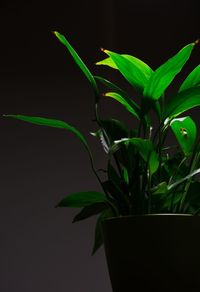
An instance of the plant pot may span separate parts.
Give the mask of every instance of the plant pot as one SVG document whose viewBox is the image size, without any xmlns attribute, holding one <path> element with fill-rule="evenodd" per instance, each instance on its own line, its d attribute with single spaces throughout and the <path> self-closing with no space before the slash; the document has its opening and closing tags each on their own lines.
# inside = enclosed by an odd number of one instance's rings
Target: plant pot
<svg viewBox="0 0 200 292">
<path fill-rule="evenodd" d="M 102 223 L 102 228 L 106 258 L 113 292 L 124 292 L 157 291 L 161 292 L 166 291 L 186 291 L 190 292 L 195 291 L 200 291 L 200 217 L 180 214 L 155 214 L 147 215 L 124 217 L 106 219 Z"/>
</svg>

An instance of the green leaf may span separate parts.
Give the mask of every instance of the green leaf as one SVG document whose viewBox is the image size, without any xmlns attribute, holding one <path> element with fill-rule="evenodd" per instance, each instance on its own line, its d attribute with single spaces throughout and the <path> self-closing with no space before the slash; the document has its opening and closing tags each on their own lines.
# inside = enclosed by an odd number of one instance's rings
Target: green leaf
<svg viewBox="0 0 200 292">
<path fill-rule="evenodd" d="M 147 77 L 146 72 L 140 65 L 136 62 L 131 61 L 125 57 L 119 54 L 106 50 L 103 51 L 110 57 L 126 80 L 135 88 L 138 89 L 143 90 L 147 83 L 149 77 Z"/>
<path fill-rule="evenodd" d="M 112 98 L 116 100 L 120 103 L 132 114 L 138 119 L 140 119 L 138 115 L 134 109 L 129 102 L 126 101 L 119 93 L 113 92 L 108 92 L 103 95 L 106 96 L 107 96 Z"/>
<path fill-rule="evenodd" d="M 151 175 L 157 171 L 159 164 L 158 154 L 155 151 L 153 147 L 153 145 L 151 141 L 147 139 L 137 138 L 125 138 L 117 141 L 115 141 L 115 144 L 121 143 L 125 143 L 126 144 L 131 143 L 135 145 L 138 151 L 144 160 L 146 162 L 149 164 L 149 168 Z"/>
<path fill-rule="evenodd" d="M 188 180 L 197 174 L 199 174 L 200 172 L 200 168 L 197 169 L 193 171 L 188 175 L 183 178 L 182 178 L 179 180 L 178 180 L 174 183 L 168 185 L 168 190 L 170 190 L 181 184 L 187 180 Z"/>
<path fill-rule="evenodd" d="M 108 201 L 106 196 L 105 195 L 105 194 L 94 191 L 89 191 L 87 192 L 79 192 L 71 194 L 64 198 L 56 207 L 65 207 L 76 208 L 80 208 L 84 207 L 89 206 L 94 203 L 104 203 Z"/>
<path fill-rule="evenodd" d="M 104 210 L 108 208 L 108 206 L 107 204 L 103 202 L 104 203 L 100 202 L 102 203 L 95 203 L 85 207 L 74 217 L 73 222 L 73 223 L 78 221 L 86 219 L 90 217 L 98 214 Z"/>
<path fill-rule="evenodd" d="M 195 41 L 194 43 L 189 44 L 180 50 L 176 55 L 171 58 L 157 69 L 151 76 L 144 90 L 143 95 L 146 97 L 153 98 L 151 99 L 157 100 L 162 96 L 167 87 L 168 87 L 175 77 L 182 69 L 184 65 L 187 61 L 188 60 L 195 45 Z"/>
<path fill-rule="evenodd" d="M 179 93 L 171 98 L 166 105 L 166 108 L 163 114 L 164 114 L 163 117 L 165 119 L 171 119 L 181 114 L 186 111 L 195 107 L 200 106 L 200 87 L 198 86 L 196 87 L 190 88 Z"/>
<path fill-rule="evenodd" d="M 140 116 L 140 108 L 138 104 L 123 90 L 113 83 L 107 80 L 106 79 L 99 76 L 95 76 L 95 79 L 99 81 L 104 85 L 107 87 L 111 90 L 117 93 L 122 96 L 125 101 L 133 108 L 137 115 L 138 116 Z"/>
<path fill-rule="evenodd" d="M 116 119 L 110 118 L 112 119 L 101 120 L 101 125 L 109 138 L 110 143 L 112 144 L 115 141 L 113 140 L 120 139 L 122 137 L 127 137 L 128 135 L 128 131 L 125 125 L 120 121 Z"/>
<path fill-rule="evenodd" d="M 151 189 L 152 195 L 158 195 L 162 194 L 162 195 L 168 192 L 167 185 L 168 184 L 164 181 L 165 182 L 162 182 L 153 188 Z"/>
<path fill-rule="evenodd" d="M 187 117 L 177 118 L 172 120 L 170 124 L 171 127 L 185 155 L 189 155 L 192 153 L 196 139 L 197 130 L 195 122 L 188 116 Z"/>
<path fill-rule="evenodd" d="M 123 57 L 129 61 L 141 71 L 143 72 L 147 79 L 149 79 L 153 71 L 146 63 L 139 59 L 133 56 L 126 54 L 119 54 Z M 105 59 L 96 63 L 96 65 L 105 65 L 110 67 L 114 69 L 118 69 L 118 68 L 116 64 L 113 60 L 112 57 L 109 57 Z"/>
<path fill-rule="evenodd" d="M 20 120 L 34 124 L 40 125 L 42 126 L 46 126 L 58 128 L 65 129 L 71 132 L 77 136 L 81 141 L 83 143 L 87 150 L 90 154 L 91 155 L 90 151 L 89 146 L 84 136 L 74 127 L 70 125 L 63 121 L 54 119 L 45 118 L 41 117 L 37 117 L 21 115 L 4 115 L 4 117 L 12 118 Z"/>
<path fill-rule="evenodd" d="M 193 87 L 200 85 L 200 65 L 198 65 L 187 77 L 182 84 L 179 90 L 180 93 L 182 91 L 190 88 Z"/>
<path fill-rule="evenodd" d="M 67 40 L 64 35 L 63 35 L 56 31 L 54 31 L 55 36 L 56 36 L 61 43 L 67 48 L 69 52 L 72 56 L 74 60 L 79 67 L 87 78 L 91 84 L 94 90 L 96 97 L 98 97 L 99 93 L 99 91 L 95 80 L 93 76 L 87 67 L 79 56 Z"/>
<path fill-rule="evenodd" d="M 129 176 L 128 171 L 124 166 L 123 168 L 123 178 L 126 184 L 128 185 L 129 183 Z"/>
<path fill-rule="evenodd" d="M 92 253 L 92 255 L 94 255 L 98 249 L 102 246 L 104 241 L 103 238 L 102 228 L 101 224 L 104 219 L 110 218 L 114 216 L 112 210 L 110 209 L 105 209 L 100 215 L 97 220 L 95 230 L 95 238 Z"/>
</svg>

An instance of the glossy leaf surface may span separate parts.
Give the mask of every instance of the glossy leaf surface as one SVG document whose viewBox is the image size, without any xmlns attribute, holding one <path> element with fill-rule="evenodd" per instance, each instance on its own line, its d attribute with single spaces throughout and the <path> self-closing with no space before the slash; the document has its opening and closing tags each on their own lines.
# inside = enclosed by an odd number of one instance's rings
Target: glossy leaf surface
<svg viewBox="0 0 200 292">
<path fill-rule="evenodd" d="M 181 70 L 189 58 L 192 51 L 194 47 L 195 43 L 190 43 L 192 44 L 187 45 L 174 56 L 171 58 L 165 63 L 160 66 L 151 76 L 144 90 L 144 96 L 157 100 L 162 96 L 166 89 L 168 87 L 175 77 Z"/>
<path fill-rule="evenodd" d="M 147 79 L 149 79 L 153 71 L 146 63 L 139 59 L 133 56 L 126 54 L 119 54 L 123 57 L 132 63 L 134 67 L 136 66 L 139 70 L 143 72 Z M 113 61 L 112 57 L 109 57 L 105 59 L 96 63 L 96 65 L 105 65 L 110 67 L 114 69 L 118 69 L 118 68 L 117 64 Z"/>
<path fill-rule="evenodd" d="M 139 117 L 135 110 L 134 109 L 131 105 L 131 103 L 127 102 L 125 98 L 122 97 L 119 93 L 115 92 L 108 92 L 104 94 L 104 95 L 112 98 L 116 100 L 120 103 L 133 115 L 138 119 L 139 119 Z"/>
<path fill-rule="evenodd" d="M 65 36 L 56 31 L 54 33 L 55 35 L 62 44 L 67 48 L 69 52 L 72 56 L 74 60 L 79 67 L 87 78 L 91 84 L 96 94 L 98 95 L 98 90 L 96 82 L 93 76 L 90 71 L 82 60 L 74 49 L 65 37 Z"/>
<path fill-rule="evenodd" d="M 165 118 L 170 118 L 170 119 L 179 115 L 187 111 L 188 110 L 198 106 L 200 106 L 200 87 L 194 87 L 183 91 L 172 97 L 166 106 L 166 109 L 163 116 L 165 120 Z"/>
<path fill-rule="evenodd" d="M 124 77 L 131 85 L 137 89 L 143 90 L 143 89 L 147 83 L 148 79 L 148 78 L 144 72 L 139 66 L 132 62 L 128 59 L 121 55 L 107 50 L 104 50 L 105 53 L 110 57 L 117 67 L 120 72 Z"/>
<path fill-rule="evenodd" d="M 198 65 L 187 77 L 182 84 L 179 90 L 180 93 L 182 91 L 190 88 L 193 87 L 200 85 L 200 65 Z"/>
<path fill-rule="evenodd" d="M 192 153 L 196 139 L 197 130 L 195 122 L 188 116 L 186 117 L 173 119 L 170 125 L 178 141 L 180 146 L 182 149 L 185 155 L 189 155 Z"/>
</svg>

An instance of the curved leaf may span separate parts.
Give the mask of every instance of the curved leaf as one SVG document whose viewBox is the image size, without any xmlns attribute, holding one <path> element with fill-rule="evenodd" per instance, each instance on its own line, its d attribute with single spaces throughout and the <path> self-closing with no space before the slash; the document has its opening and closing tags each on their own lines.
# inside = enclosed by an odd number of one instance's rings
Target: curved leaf
<svg viewBox="0 0 200 292">
<path fill-rule="evenodd" d="M 106 96 L 107 96 L 112 98 L 116 100 L 120 103 L 132 114 L 138 119 L 140 119 L 138 115 L 129 102 L 127 102 L 125 98 L 122 97 L 119 93 L 113 92 L 108 92 L 103 95 Z"/>
<path fill-rule="evenodd" d="M 146 84 L 147 84 L 148 78 L 146 74 L 141 68 L 139 65 L 134 62 L 131 61 L 125 57 L 121 55 L 114 52 L 108 51 L 109 50 L 104 50 L 105 53 L 110 57 L 117 67 L 120 72 L 124 77 L 134 88 L 138 89 L 143 90 Z"/>
<path fill-rule="evenodd" d="M 7 117 L 16 119 L 20 120 L 34 124 L 45 126 L 53 127 L 58 128 L 65 129 L 73 133 L 79 138 L 86 148 L 89 153 L 91 154 L 88 143 L 87 142 L 84 136 L 74 127 L 70 125 L 63 121 L 54 119 L 45 118 L 41 117 L 37 117 L 21 115 L 4 115 L 4 117 Z"/>
<path fill-rule="evenodd" d="M 137 66 L 139 70 L 140 70 L 146 75 L 147 79 L 149 79 L 153 71 L 146 63 L 139 59 L 133 56 L 126 54 L 120 54 L 121 56 L 130 61 L 133 65 L 133 66 Z M 105 65 L 110 67 L 114 69 L 118 69 L 117 65 L 116 64 L 111 57 L 109 57 L 105 59 L 96 63 L 96 65 Z"/>
<path fill-rule="evenodd" d="M 153 145 L 151 141 L 147 139 L 137 138 L 126 138 L 116 141 L 114 146 L 119 143 L 131 143 L 135 145 L 138 151 L 144 160 L 149 164 L 149 168 L 151 175 L 156 172 L 159 166 L 159 162 L 158 155 L 155 151 L 153 147 Z"/>
<path fill-rule="evenodd" d="M 198 65 L 187 77 L 182 84 L 179 90 L 179 92 L 180 92 L 187 89 L 195 86 L 200 85 L 200 65 Z"/>
<path fill-rule="evenodd" d="M 194 43 L 189 44 L 180 50 L 176 55 L 171 58 L 166 62 L 159 67 L 151 76 L 144 90 L 143 95 L 152 99 L 157 100 L 162 96 L 166 88 L 168 87 L 175 77 L 181 70 L 189 58 L 193 49 L 195 45 L 195 41 Z"/>
<path fill-rule="evenodd" d="M 99 76 L 95 76 L 95 79 L 99 81 L 111 90 L 118 93 L 119 94 L 123 97 L 123 100 L 124 98 L 134 110 L 137 114 L 137 116 L 140 116 L 140 108 L 138 104 L 130 97 L 128 95 L 126 92 L 113 83 L 104 78 L 103 78 Z"/>
<path fill-rule="evenodd" d="M 100 214 L 97 220 L 95 230 L 95 238 L 92 253 L 92 255 L 94 255 L 98 249 L 102 246 L 104 241 L 103 237 L 102 228 L 101 224 L 103 220 L 109 218 L 113 217 L 113 213 L 111 209 L 106 209 Z"/>
<path fill-rule="evenodd" d="M 186 117 L 178 118 L 174 119 L 171 121 L 170 125 L 178 141 L 180 146 L 182 149 L 185 155 L 189 155 L 192 153 L 193 149 L 196 139 L 197 130 L 195 122 L 188 116 Z"/>
<path fill-rule="evenodd" d="M 79 56 L 67 40 L 64 35 L 63 35 L 56 31 L 54 31 L 55 36 L 56 36 L 61 43 L 66 47 L 72 56 L 74 60 L 79 67 L 87 78 L 91 84 L 95 92 L 96 96 L 100 95 L 99 94 L 98 88 L 95 80 L 93 76 L 90 71 Z"/>
<path fill-rule="evenodd" d="M 108 206 L 107 204 L 103 202 L 104 203 L 100 202 L 102 203 L 94 203 L 90 205 L 85 207 L 74 217 L 73 222 L 73 223 L 78 221 L 86 219 L 90 217 L 98 214 L 104 210 L 108 208 Z"/>
<path fill-rule="evenodd" d="M 181 92 L 176 95 L 167 103 L 166 108 L 163 114 L 164 114 L 163 117 L 165 119 L 170 119 L 177 116 L 186 111 L 195 107 L 200 106 L 200 87 L 198 86 L 196 87 L 190 88 Z"/>
<path fill-rule="evenodd" d="M 188 180 L 197 174 L 199 174 L 200 172 L 200 168 L 197 169 L 193 171 L 188 175 L 172 184 L 168 185 L 168 190 L 170 190 L 174 188 L 180 184 L 181 184 L 185 181 Z"/>
<path fill-rule="evenodd" d="M 69 195 L 62 200 L 56 207 L 62 207 L 79 208 L 89 206 L 92 204 L 97 203 L 103 203 L 108 202 L 107 198 L 105 194 L 94 191 L 89 191 L 87 192 L 79 192 Z"/>
</svg>

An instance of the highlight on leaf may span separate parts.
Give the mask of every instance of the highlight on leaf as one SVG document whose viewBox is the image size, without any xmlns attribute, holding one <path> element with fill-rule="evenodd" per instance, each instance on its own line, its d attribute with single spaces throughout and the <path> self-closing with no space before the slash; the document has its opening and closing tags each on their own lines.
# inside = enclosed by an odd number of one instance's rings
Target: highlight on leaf
<svg viewBox="0 0 200 292">
<path fill-rule="evenodd" d="M 181 71 L 183 67 L 190 57 L 190 56 L 195 45 L 195 42 L 192 43 L 187 45 L 181 49 L 178 53 L 163 64 L 158 68 L 155 71 L 151 76 L 149 80 L 144 89 L 143 95 L 152 99 L 157 100 L 162 96 L 166 89 L 171 83 L 177 74 Z"/>
<path fill-rule="evenodd" d="M 120 72 L 129 83 L 135 88 L 141 90 L 143 90 L 146 85 L 150 74 L 146 72 L 152 69 L 147 69 L 148 67 L 141 62 L 135 60 L 134 57 L 132 58 L 125 56 L 119 54 L 108 50 L 104 50 L 104 54 L 105 52 L 111 59 Z"/>
</svg>

